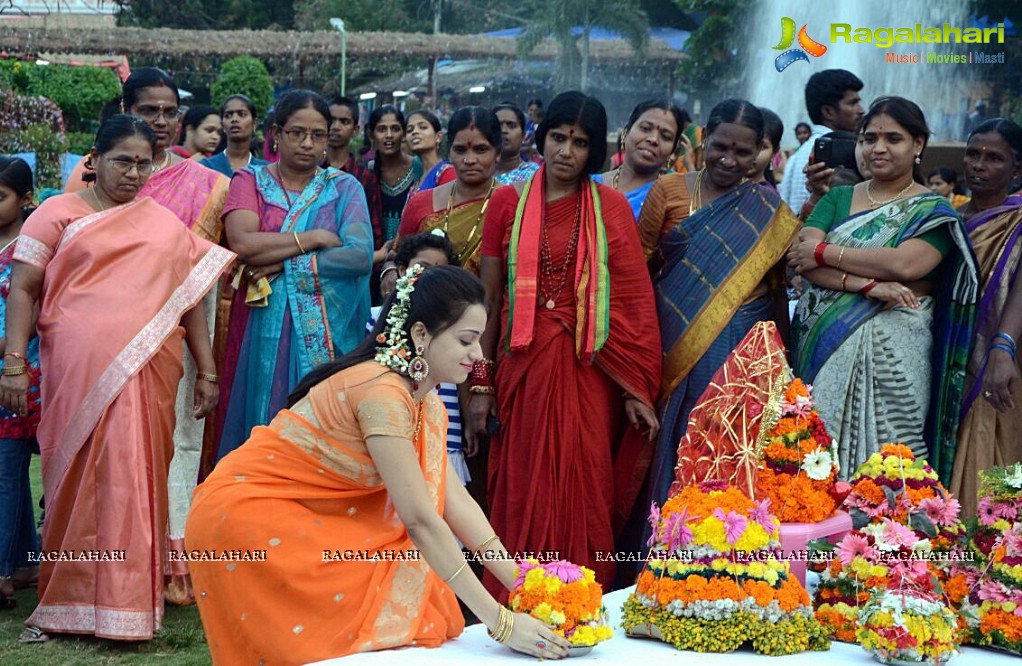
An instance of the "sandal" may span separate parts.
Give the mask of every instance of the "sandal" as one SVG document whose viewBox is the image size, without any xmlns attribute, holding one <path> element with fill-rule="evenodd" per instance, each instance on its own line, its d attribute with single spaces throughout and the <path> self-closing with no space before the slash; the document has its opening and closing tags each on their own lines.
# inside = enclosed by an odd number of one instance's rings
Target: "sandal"
<svg viewBox="0 0 1022 666">
<path fill-rule="evenodd" d="M 42 643 L 50 640 L 50 636 L 43 632 L 39 627 L 29 626 L 20 635 L 18 640 L 22 643 Z"/>
</svg>

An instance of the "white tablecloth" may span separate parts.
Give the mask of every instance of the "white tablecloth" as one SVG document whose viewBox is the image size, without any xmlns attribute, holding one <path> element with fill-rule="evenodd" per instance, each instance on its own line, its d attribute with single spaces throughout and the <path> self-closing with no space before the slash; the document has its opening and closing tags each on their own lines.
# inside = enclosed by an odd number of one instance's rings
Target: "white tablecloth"
<svg viewBox="0 0 1022 666">
<path fill-rule="evenodd" d="M 698 662 L 702 666 L 769 666 L 780 664 L 869 666 L 878 664 L 861 647 L 834 641 L 829 652 L 807 652 L 784 657 L 768 657 L 756 654 L 748 648 L 735 653 L 721 654 L 681 651 L 659 641 L 626 637 L 621 627 L 621 608 L 632 588 L 607 594 L 604 599 L 614 631 L 614 638 L 598 645 L 590 654 L 565 662 L 570 666 L 593 662 L 639 666 L 659 666 L 664 663 L 675 664 Z M 514 652 L 488 638 L 485 625 L 477 624 L 466 629 L 460 637 L 435 649 L 407 648 L 360 654 L 317 662 L 313 666 L 377 666 L 392 665 L 413 666 L 444 665 L 462 663 L 478 666 L 487 664 L 536 663 L 536 658 Z M 1017 657 L 975 648 L 964 648 L 959 656 L 951 662 L 951 666 L 1020 666 L 1022 661 Z"/>
</svg>

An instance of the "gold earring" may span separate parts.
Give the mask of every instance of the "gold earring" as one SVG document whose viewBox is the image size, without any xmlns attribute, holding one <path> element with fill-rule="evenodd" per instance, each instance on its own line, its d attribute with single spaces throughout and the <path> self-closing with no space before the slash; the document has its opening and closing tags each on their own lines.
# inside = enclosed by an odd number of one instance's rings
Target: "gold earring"
<svg viewBox="0 0 1022 666">
<path fill-rule="evenodd" d="M 278 144 L 276 140 L 275 139 L 272 145 L 272 152 L 277 154 L 278 150 Z"/>
</svg>

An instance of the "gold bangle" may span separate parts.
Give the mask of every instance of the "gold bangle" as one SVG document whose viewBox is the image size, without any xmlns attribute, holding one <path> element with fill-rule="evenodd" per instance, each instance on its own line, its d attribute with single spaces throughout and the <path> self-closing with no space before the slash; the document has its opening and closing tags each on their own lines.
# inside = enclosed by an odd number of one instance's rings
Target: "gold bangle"
<svg viewBox="0 0 1022 666">
<path fill-rule="evenodd" d="M 467 559 L 457 570 L 446 579 L 443 582 L 448 585 L 469 565 Z"/>
<path fill-rule="evenodd" d="M 10 367 L 4 367 L 2 371 L 2 376 L 19 376 L 27 373 L 27 366 L 23 364 L 22 365 Z"/>
<path fill-rule="evenodd" d="M 846 247 L 842 246 L 836 263 L 834 267 L 836 268 L 840 268 Z"/>
<path fill-rule="evenodd" d="M 507 626 L 505 634 L 497 641 L 505 645 L 510 639 L 513 633 L 514 614 L 509 610 L 504 607 L 505 614 L 507 618 Z"/>
<path fill-rule="evenodd" d="M 509 640 L 513 632 L 513 613 L 505 607 L 501 605 L 497 625 L 493 631 L 488 632 L 490 637 L 499 643 L 504 644 Z"/>
<path fill-rule="evenodd" d="M 495 391 L 494 387 L 490 386 L 469 386 L 469 392 L 475 394 L 494 395 Z"/>
<path fill-rule="evenodd" d="M 847 291 L 846 286 L 846 280 L 848 276 L 848 272 L 844 272 L 842 276 L 841 283 L 841 290 L 843 291 Z"/>
<path fill-rule="evenodd" d="M 208 382 L 216 385 L 219 381 L 219 376 L 215 374 L 207 373 L 198 373 L 197 378 Z"/>
<path fill-rule="evenodd" d="M 306 251 L 302 245 L 299 238 L 298 234 L 297 230 L 296 232 L 292 232 L 297 245 L 301 253 L 305 255 Z"/>
<path fill-rule="evenodd" d="M 495 533 L 479 545 L 473 552 L 478 553 L 483 552 L 486 547 L 495 540 L 499 538 L 497 534 Z"/>
</svg>

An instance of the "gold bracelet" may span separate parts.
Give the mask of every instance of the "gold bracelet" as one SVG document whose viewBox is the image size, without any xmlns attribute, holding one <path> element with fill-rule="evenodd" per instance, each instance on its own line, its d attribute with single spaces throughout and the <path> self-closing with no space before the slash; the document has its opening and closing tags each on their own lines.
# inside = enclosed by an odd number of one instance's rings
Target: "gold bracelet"
<svg viewBox="0 0 1022 666">
<path fill-rule="evenodd" d="M 486 547 L 495 540 L 499 538 L 497 534 L 495 533 L 481 544 L 472 552 L 478 553 L 483 552 Z"/>
<path fill-rule="evenodd" d="M 491 639 L 497 640 L 497 636 L 502 634 L 504 632 L 506 623 L 505 614 L 505 607 L 500 605 L 497 621 L 493 629 L 487 629 L 488 634 Z"/>
<path fill-rule="evenodd" d="M 840 268 L 846 247 L 842 246 L 836 263 L 834 267 L 836 268 Z"/>
<path fill-rule="evenodd" d="M 494 387 L 490 386 L 469 386 L 469 392 L 475 394 L 494 395 L 495 391 Z"/>
<path fill-rule="evenodd" d="M 216 385 L 219 381 L 219 376 L 215 374 L 207 373 L 198 373 L 197 378 L 208 382 Z"/>
<path fill-rule="evenodd" d="M 297 245 L 300 250 L 301 254 L 305 254 L 306 252 L 300 241 L 298 234 L 298 232 L 293 232 L 293 235 Z"/>
<path fill-rule="evenodd" d="M 23 364 L 22 365 L 11 367 L 4 367 L 2 371 L 2 376 L 19 376 L 27 373 L 27 366 Z"/>
<path fill-rule="evenodd" d="M 469 565 L 467 559 L 457 570 L 446 579 L 443 582 L 448 585 Z"/>
<path fill-rule="evenodd" d="M 509 640 L 513 632 L 513 613 L 505 607 L 501 605 L 497 625 L 492 632 L 488 632 L 490 637 L 499 643 L 504 644 Z"/>
<path fill-rule="evenodd" d="M 507 626 L 505 634 L 499 638 L 498 642 L 505 645 L 510 639 L 513 633 L 514 614 L 509 610 L 504 608 L 506 619 L 507 617 Z"/>
<path fill-rule="evenodd" d="M 841 290 L 843 291 L 847 291 L 846 288 L 846 280 L 848 276 L 848 272 L 844 272 L 842 276 L 841 285 Z"/>
</svg>

